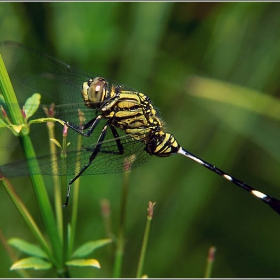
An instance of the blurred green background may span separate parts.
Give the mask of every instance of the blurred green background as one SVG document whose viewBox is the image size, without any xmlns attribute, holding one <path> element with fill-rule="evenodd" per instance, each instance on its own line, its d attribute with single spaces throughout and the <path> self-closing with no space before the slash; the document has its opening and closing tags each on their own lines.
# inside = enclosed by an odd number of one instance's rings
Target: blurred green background
<svg viewBox="0 0 280 280">
<path fill-rule="evenodd" d="M 279 173 L 280 149 L 279 121 L 265 115 L 271 110 L 268 105 L 261 115 L 239 107 L 194 96 L 198 86 L 202 92 L 209 90 L 208 84 L 189 83 L 190 77 L 200 76 L 235 84 L 261 92 L 254 101 L 246 97 L 246 89 L 242 92 L 244 101 L 256 106 L 262 103 L 261 95 L 270 95 L 278 101 L 280 86 L 280 3 L 222 3 L 216 2 L 162 3 L 0 3 L 0 40 L 14 40 L 41 50 L 65 62 L 81 69 L 127 85 L 148 95 L 159 110 L 169 131 L 174 134 L 181 145 L 189 151 L 264 192 L 280 198 Z M 204 277 L 208 247 L 215 245 L 217 250 L 212 277 L 280 277 L 280 217 L 263 203 L 215 174 L 182 156 L 177 155 L 169 158 L 154 158 L 131 172 L 127 210 L 126 241 L 122 277 L 135 277 L 146 219 L 146 209 L 149 201 L 156 202 L 144 270 L 151 277 Z M 106 238 L 103 221 L 100 212 L 100 201 L 105 198 L 110 200 L 113 232 L 117 234 L 120 211 L 120 200 L 124 174 L 84 176 L 81 182 L 78 228 L 76 246 L 88 240 Z M 33 237 L 4 190 L 0 187 L 0 227 L 6 238 L 19 237 L 35 243 Z M 96 251 L 92 256 L 100 261 L 102 268 L 71 268 L 70 272 L 73 277 L 110 277 L 112 273 L 112 255 L 105 247 Z M 29 180 L 21 180 L 17 190 L 34 216 L 37 223 L 44 228 Z M 0 245 L 0 277 L 17 277 L 18 273 L 9 271 L 11 263 L 4 248 Z M 29 271 L 31 277 L 57 277 L 52 271 Z M 216 94 L 215 83 L 210 90 Z M 18 258 L 25 256 L 15 250 Z M 225 90 L 220 95 L 232 93 Z"/>
</svg>

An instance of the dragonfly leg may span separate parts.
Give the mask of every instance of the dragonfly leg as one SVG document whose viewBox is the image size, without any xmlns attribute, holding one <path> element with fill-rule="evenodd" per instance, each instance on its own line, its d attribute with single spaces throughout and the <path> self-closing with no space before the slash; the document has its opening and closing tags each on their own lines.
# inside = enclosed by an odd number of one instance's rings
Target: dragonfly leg
<svg viewBox="0 0 280 280">
<path fill-rule="evenodd" d="M 113 136 L 115 139 L 118 149 L 119 153 L 117 154 L 122 154 L 124 153 L 124 149 L 119 137 L 119 135 L 115 127 L 109 124 L 109 126 L 112 132 Z"/>
<path fill-rule="evenodd" d="M 71 190 L 71 186 L 75 181 L 77 179 L 82 175 L 91 164 L 98 154 L 100 150 L 102 143 L 106 135 L 108 127 L 107 123 L 103 128 L 99 137 L 97 144 L 89 158 L 89 160 L 88 162 L 79 172 L 73 179 L 71 179 L 68 185 L 68 188 L 66 196 L 66 200 L 63 206 L 63 207 L 67 206 L 70 195 Z"/>
<path fill-rule="evenodd" d="M 67 126 L 75 131 L 80 134 L 86 137 L 89 137 L 91 135 L 98 124 L 102 117 L 101 115 L 100 115 L 95 118 L 91 120 L 87 123 L 81 127 L 74 124 L 68 122 L 64 122 Z M 83 131 L 87 129 L 89 130 L 86 132 Z"/>
<path fill-rule="evenodd" d="M 117 131 L 114 126 L 113 126 L 109 124 L 109 128 L 111 129 L 113 136 L 115 139 L 118 150 L 119 151 L 114 151 L 110 150 L 100 149 L 99 153 L 108 154 L 122 155 L 124 153 L 124 149 L 119 137 L 119 135 Z M 93 148 L 87 147 L 86 150 L 89 151 L 94 151 L 95 148 Z"/>
</svg>

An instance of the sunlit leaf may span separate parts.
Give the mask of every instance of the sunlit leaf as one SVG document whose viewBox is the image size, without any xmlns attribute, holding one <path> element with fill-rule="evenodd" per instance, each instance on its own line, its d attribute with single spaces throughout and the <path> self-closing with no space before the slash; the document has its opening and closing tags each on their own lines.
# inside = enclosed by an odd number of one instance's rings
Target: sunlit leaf
<svg viewBox="0 0 280 280">
<path fill-rule="evenodd" d="M 99 240 L 87 242 L 80 246 L 72 255 L 72 257 L 83 257 L 88 255 L 98 248 L 103 246 L 112 242 L 112 240 L 110 239 L 102 239 L 100 240 Z"/>
<path fill-rule="evenodd" d="M 10 245 L 16 248 L 25 253 L 30 255 L 44 258 L 48 258 L 45 252 L 38 246 L 21 239 L 17 238 L 13 238 L 8 241 L 8 242 Z"/>
<path fill-rule="evenodd" d="M 10 270 L 24 269 L 28 269 L 43 270 L 51 268 L 52 264 L 40 258 L 34 257 L 28 257 L 30 258 L 25 258 L 20 260 L 16 262 L 11 266 Z"/>
<path fill-rule="evenodd" d="M 92 266 L 98 268 L 100 268 L 101 267 L 99 262 L 95 259 L 74 259 L 69 261 L 68 262 L 67 260 L 66 265 L 71 266 Z"/>
<path fill-rule="evenodd" d="M 50 142 L 51 140 L 54 144 L 60 148 L 62 148 L 60 144 L 56 139 L 52 138 L 50 138 Z"/>
<path fill-rule="evenodd" d="M 33 115 L 37 110 L 40 104 L 41 95 L 37 93 L 36 93 L 31 96 L 31 97 L 26 100 L 24 107 L 24 109 L 26 116 L 27 119 Z"/>
<path fill-rule="evenodd" d="M 10 128 L 15 132 L 18 134 L 19 134 L 22 129 L 24 125 L 12 125 Z"/>
</svg>

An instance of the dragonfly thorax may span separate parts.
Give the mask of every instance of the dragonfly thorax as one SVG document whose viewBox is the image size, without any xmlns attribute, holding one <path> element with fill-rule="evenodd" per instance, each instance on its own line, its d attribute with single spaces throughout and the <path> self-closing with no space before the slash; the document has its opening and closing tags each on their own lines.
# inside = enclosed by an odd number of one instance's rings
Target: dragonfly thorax
<svg viewBox="0 0 280 280">
<path fill-rule="evenodd" d="M 81 94 L 82 92 L 82 97 L 86 106 L 90 108 L 98 108 L 104 101 L 110 97 L 110 93 L 107 82 L 104 78 L 100 77 L 97 77 L 93 79 L 89 79 L 88 81 L 83 83 Z"/>
</svg>

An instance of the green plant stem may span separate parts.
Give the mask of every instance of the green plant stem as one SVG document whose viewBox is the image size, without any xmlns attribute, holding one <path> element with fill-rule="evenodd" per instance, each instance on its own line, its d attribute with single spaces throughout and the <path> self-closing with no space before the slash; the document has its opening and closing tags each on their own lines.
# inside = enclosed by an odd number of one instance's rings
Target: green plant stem
<svg viewBox="0 0 280 280">
<path fill-rule="evenodd" d="M 57 260 L 57 266 L 60 270 L 64 267 L 64 263 L 62 253 L 62 243 L 56 226 L 56 222 L 54 216 L 49 199 L 47 193 L 42 176 L 40 175 L 31 174 L 30 176 L 32 183 L 38 202 L 41 212 L 45 225 L 47 231 L 51 242 L 54 254 Z M 35 158 L 36 155 L 29 137 L 25 136 L 20 138 L 26 158 Z M 30 165 L 29 169 L 32 170 L 32 168 Z"/>
<path fill-rule="evenodd" d="M 59 176 L 53 175 L 53 185 L 55 204 L 55 209 L 57 224 L 57 226 L 61 240 L 61 243 L 63 240 L 63 220 L 62 207 L 61 188 Z M 53 174 L 58 174 L 58 168 L 56 150 L 56 146 L 54 142 L 53 141 L 49 141 L 50 145 L 50 151 L 51 159 L 53 163 L 52 168 Z M 49 139 L 55 139 L 55 135 L 54 128 L 55 123 L 49 122 L 47 124 Z"/>
<path fill-rule="evenodd" d="M 124 172 L 124 182 L 122 191 L 121 202 L 120 222 L 118 238 L 117 239 L 117 246 L 115 255 L 115 259 L 113 277 L 116 278 L 120 278 L 121 276 L 121 271 L 123 258 L 124 248 L 124 231 L 125 227 L 126 211 L 127 200 L 128 192 L 128 185 L 129 171 Z"/>
<path fill-rule="evenodd" d="M 58 274 L 62 276 L 65 269 L 64 262 L 62 252 L 62 245 L 51 206 L 46 190 L 42 176 L 39 174 L 36 175 L 32 174 L 32 166 L 29 165 L 28 159 L 36 157 L 31 141 L 28 135 L 21 131 L 21 137 L 19 137 L 28 166 L 30 172 L 30 176 L 32 183 L 43 219 L 44 223 L 50 239 L 54 256 L 55 263 L 54 264 L 57 268 Z M 24 124 L 23 116 L 20 112 L 20 109 L 10 105 L 18 104 L 17 99 L 7 72 L 3 61 L 0 55 L 0 84 L 3 95 L 11 116 L 13 123 L 18 124 Z"/>
<path fill-rule="evenodd" d="M 61 149 L 62 166 L 63 174 L 61 178 L 61 186 L 62 186 L 61 190 L 66 190 L 67 188 L 67 164 L 66 160 L 67 156 L 67 138 L 68 130 L 67 126 L 64 126 L 63 130 L 62 151 Z M 68 234 L 67 230 L 68 230 L 67 225 L 68 221 L 65 219 L 64 218 L 63 229 L 63 256 L 65 261 L 69 260 L 68 259 L 68 241 L 67 243 L 68 238 Z M 66 214 L 68 209 L 64 209 L 64 214 Z"/>
<path fill-rule="evenodd" d="M 68 260 L 67 255 L 67 245 L 68 243 L 66 242 L 67 238 L 67 225 L 64 219 L 63 218 L 62 203 L 61 186 L 60 178 L 54 174 L 58 174 L 58 166 L 56 150 L 56 144 L 52 141 L 50 141 L 50 152 L 53 164 L 52 166 L 53 176 L 54 191 L 55 207 L 57 221 L 57 225 L 63 249 L 61 250 L 65 253 L 63 253 L 63 263 L 64 263 Z M 49 122 L 48 121 L 47 126 L 49 135 L 49 139 L 55 139 L 55 134 L 54 129 L 55 123 Z M 63 277 L 70 277 L 70 276 L 67 269 L 65 268 L 66 269 L 61 271 Z M 64 144 L 66 145 L 64 140 Z"/>
<path fill-rule="evenodd" d="M 217 248 L 213 246 L 209 248 L 208 256 L 207 260 L 207 264 L 205 272 L 204 278 L 210 278 L 212 273 L 213 264 L 215 256 L 216 249 Z"/>
<path fill-rule="evenodd" d="M 3 178 L 1 181 L 5 189 L 12 200 L 14 204 L 23 218 L 33 234 L 44 250 L 47 254 L 50 260 L 54 263 L 55 261 L 53 257 L 52 253 L 47 243 L 38 227 L 36 223 L 23 203 L 20 198 L 15 191 L 13 187 L 7 179 Z"/>
<path fill-rule="evenodd" d="M 111 223 L 111 219 L 110 202 L 106 199 L 102 199 L 101 202 L 101 210 L 104 223 L 105 230 L 106 236 L 106 237 L 111 239 L 114 238 L 112 232 L 111 227 L 112 229 Z"/>
<path fill-rule="evenodd" d="M 141 278 L 143 270 L 144 262 L 146 251 L 148 239 L 150 229 L 151 221 L 150 219 L 147 219 L 146 227 L 145 229 L 143 241 L 141 249 L 140 257 L 139 259 L 137 271 L 136 278 Z"/>
<path fill-rule="evenodd" d="M 156 203 L 149 202 L 148 212 L 146 225 L 143 239 L 140 256 L 139 259 L 137 271 L 136 276 L 136 278 L 141 278 L 143 274 L 143 269 L 146 252 L 147 244 L 148 244 L 148 240 L 150 229 L 151 223 L 153 216 L 153 208 L 155 204 Z"/>
<path fill-rule="evenodd" d="M 69 249 L 68 256 L 70 256 L 72 254 L 74 246 L 75 235 L 76 231 L 77 224 L 78 206 L 79 190 L 80 182 L 80 178 L 79 178 L 74 182 L 72 210 L 71 221 L 71 233 L 69 243 Z M 81 167 L 80 162 L 80 154 L 79 152 L 81 148 L 82 144 L 82 135 L 78 135 L 77 150 L 78 151 L 77 155 L 76 168 L 76 172 L 78 172 L 79 171 Z"/>
</svg>

